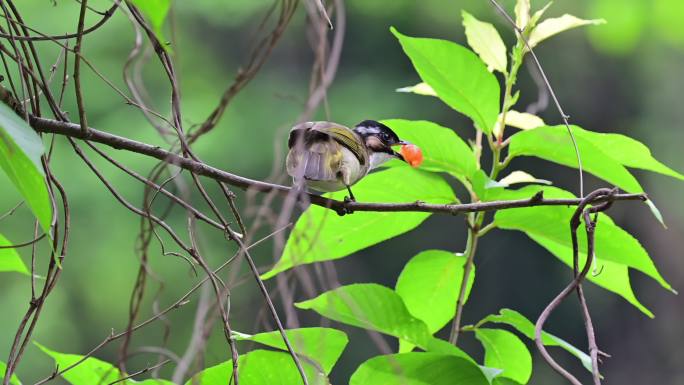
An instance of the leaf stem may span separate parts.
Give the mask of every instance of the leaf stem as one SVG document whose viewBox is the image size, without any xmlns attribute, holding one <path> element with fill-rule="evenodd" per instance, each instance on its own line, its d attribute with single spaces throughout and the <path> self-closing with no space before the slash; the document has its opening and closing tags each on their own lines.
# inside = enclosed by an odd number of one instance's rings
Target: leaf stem
<svg viewBox="0 0 684 385">
<path fill-rule="evenodd" d="M 489 146 L 492 152 L 492 163 L 489 178 L 495 181 L 500 172 L 510 163 L 510 157 L 506 157 L 501 163 L 501 151 L 506 146 L 502 144 L 503 134 L 505 127 L 505 118 L 508 111 L 518 98 L 512 96 L 512 89 L 517 79 L 517 74 L 522 63 L 524 55 L 524 45 L 519 37 L 518 41 L 511 51 L 511 63 L 510 68 L 505 78 L 505 91 L 498 123 L 500 130 L 496 133 L 496 137 L 487 136 Z M 468 214 L 468 235 L 465 253 L 466 259 L 463 276 L 461 280 L 455 315 L 452 324 L 449 341 L 452 345 L 457 345 L 467 286 L 473 268 L 478 239 L 497 226 L 494 221 L 481 228 L 486 214 L 482 212 Z M 476 135 L 476 140 L 474 148 L 475 155 L 479 167 L 482 150 L 482 131 L 478 129 Z"/>
<path fill-rule="evenodd" d="M 461 281 L 457 303 L 456 311 L 452 325 L 449 341 L 451 344 L 456 345 L 457 343 L 460 330 L 460 326 L 467 287 L 467 283 L 473 267 L 474 258 L 477 246 L 478 234 L 478 226 L 477 221 L 480 217 L 480 213 L 473 213 L 468 216 L 468 221 L 469 227 L 466 248 L 464 254 L 466 258 L 464 269 L 463 277 Z"/>
</svg>

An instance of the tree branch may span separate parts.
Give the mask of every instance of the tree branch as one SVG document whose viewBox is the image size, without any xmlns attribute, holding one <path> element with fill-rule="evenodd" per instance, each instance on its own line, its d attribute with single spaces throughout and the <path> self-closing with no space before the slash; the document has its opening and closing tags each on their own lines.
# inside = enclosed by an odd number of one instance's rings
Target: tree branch
<svg viewBox="0 0 684 385">
<path fill-rule="evenodd" d="M 576 206 L 582 202 L 581 198 L 559 199 L 545 199 L 540 193 L 528 199 L 471 203 L 461 204 L 433 204 L 420 201 L 401 203 L 378 203 L 348 202 L 340 201 L 313 194 L 307 194 L 307 198 L 312 204 L 334 210 L 339 214 L 343 214 L 346 210 L 357 211 L 390 212 L 426 212 L 455 215 L 461 213 L 491 211 L 505 209 L 538 206 Z M 198 175 L 204 176 L 245 190 L 249 189 L 261 192 L 276 191 L 285 195 L 290 191 L 291 187 L 246 178 L 170 152 L 159 147 L 94 129 L 89 127 L 87 140 L 104 144 L 113 148 L 125 150 L 152 157 L 177 166 Z M 38 132 L 58 134 L 79 139 L 86 139 L 84 133 L 77 124 L 30 116 L 30 124 Z M 644 193 L 636 194 L 617 194 L 610 199 L 614 200 L 640 200 L 645 201 L 648 196 Z M 607 197 L 597 197 L 592 203 L 606 202 Z"/>
</svg>

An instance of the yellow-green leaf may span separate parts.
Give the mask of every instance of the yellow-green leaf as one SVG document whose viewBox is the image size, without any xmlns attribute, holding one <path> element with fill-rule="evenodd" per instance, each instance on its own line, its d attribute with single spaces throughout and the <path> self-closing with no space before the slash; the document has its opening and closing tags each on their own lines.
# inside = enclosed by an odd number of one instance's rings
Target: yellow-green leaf
<svg viewBox="0 0 684 385">
<path fill-rule="evenodd" d="M 424 82 L 420 82 L 415 85 L 411 86 L 404 87 L 396 89 L 397 92 L 412 93 L 419 94 L 417 95 L 432 96 L 437 97 L 437 94 L 431 86 Z"/>
<path fill-rule="evenodd" d="M 493 25 L 479 20 L 466 11 L 462 11 L 463 23 L 468 44 L 480 57 L 487 66 L 489 70 L 496 70 L 505 74 L 507 71 L 507 63 L 506 48 L 502 39 L 496 29 Z"/>
<path fill-rule="evenodd" d="M 530 19 L 530 10 L 531 6 L 530 4 L 530 0 L 517 0 L 514 10 L 515 14 L 515 21 L 517 27 L 523 30 L 527 25 Z"/>
<path fill-rule="evenodd" d="M 587 25 L 599 25 L 607 22 L 603 19 L 590 19 L 592 20 L 581 19 L 569 14 L 565 14 L 560 17 L 546 19 L 537 25 L 532 31 L 528 40 L 529 45 L 533 48 L 541 42 L 546 39 L 567 30 Z"/>
</svg>

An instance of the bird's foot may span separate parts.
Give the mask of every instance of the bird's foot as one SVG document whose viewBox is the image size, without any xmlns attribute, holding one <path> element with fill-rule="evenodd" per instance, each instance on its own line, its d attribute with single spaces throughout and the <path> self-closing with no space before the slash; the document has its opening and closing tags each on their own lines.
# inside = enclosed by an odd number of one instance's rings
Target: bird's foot
<svg viewBox="0 0 684 385">
<path fill-rule="evenodd" d="M 349 197 L 350 196 L 345 196 L 343 200 L 344 204 L 342 208 L 338 213 L 341 216 L 348 214 L 352 214 L 353 213 L 353 209 L 349 208 L 348 205 L 350 203 L 355 203 L 356 201 L 353 196 Z"/>
</svg>

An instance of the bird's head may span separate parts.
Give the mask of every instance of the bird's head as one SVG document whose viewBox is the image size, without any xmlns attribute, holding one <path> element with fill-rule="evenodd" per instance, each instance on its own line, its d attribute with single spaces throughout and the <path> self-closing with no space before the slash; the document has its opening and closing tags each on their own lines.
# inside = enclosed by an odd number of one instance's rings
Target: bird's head
<svg viewBox="0 0 684 385">
<path fill-rule="evenodd" d="M 372 120 L 366 120 L 359 123 L 354 127 L 353 131 L 357 133 L 361 138 L 371 157 L 371 168 L 376 167 L 388 160 L 395 158 L 405 161 L 404 157 L 391 147 L 396 146 L 405 145 L 409 143 L 400 139 L 394 131 L 387 126 L 379 122 Z"/>
</svg>

